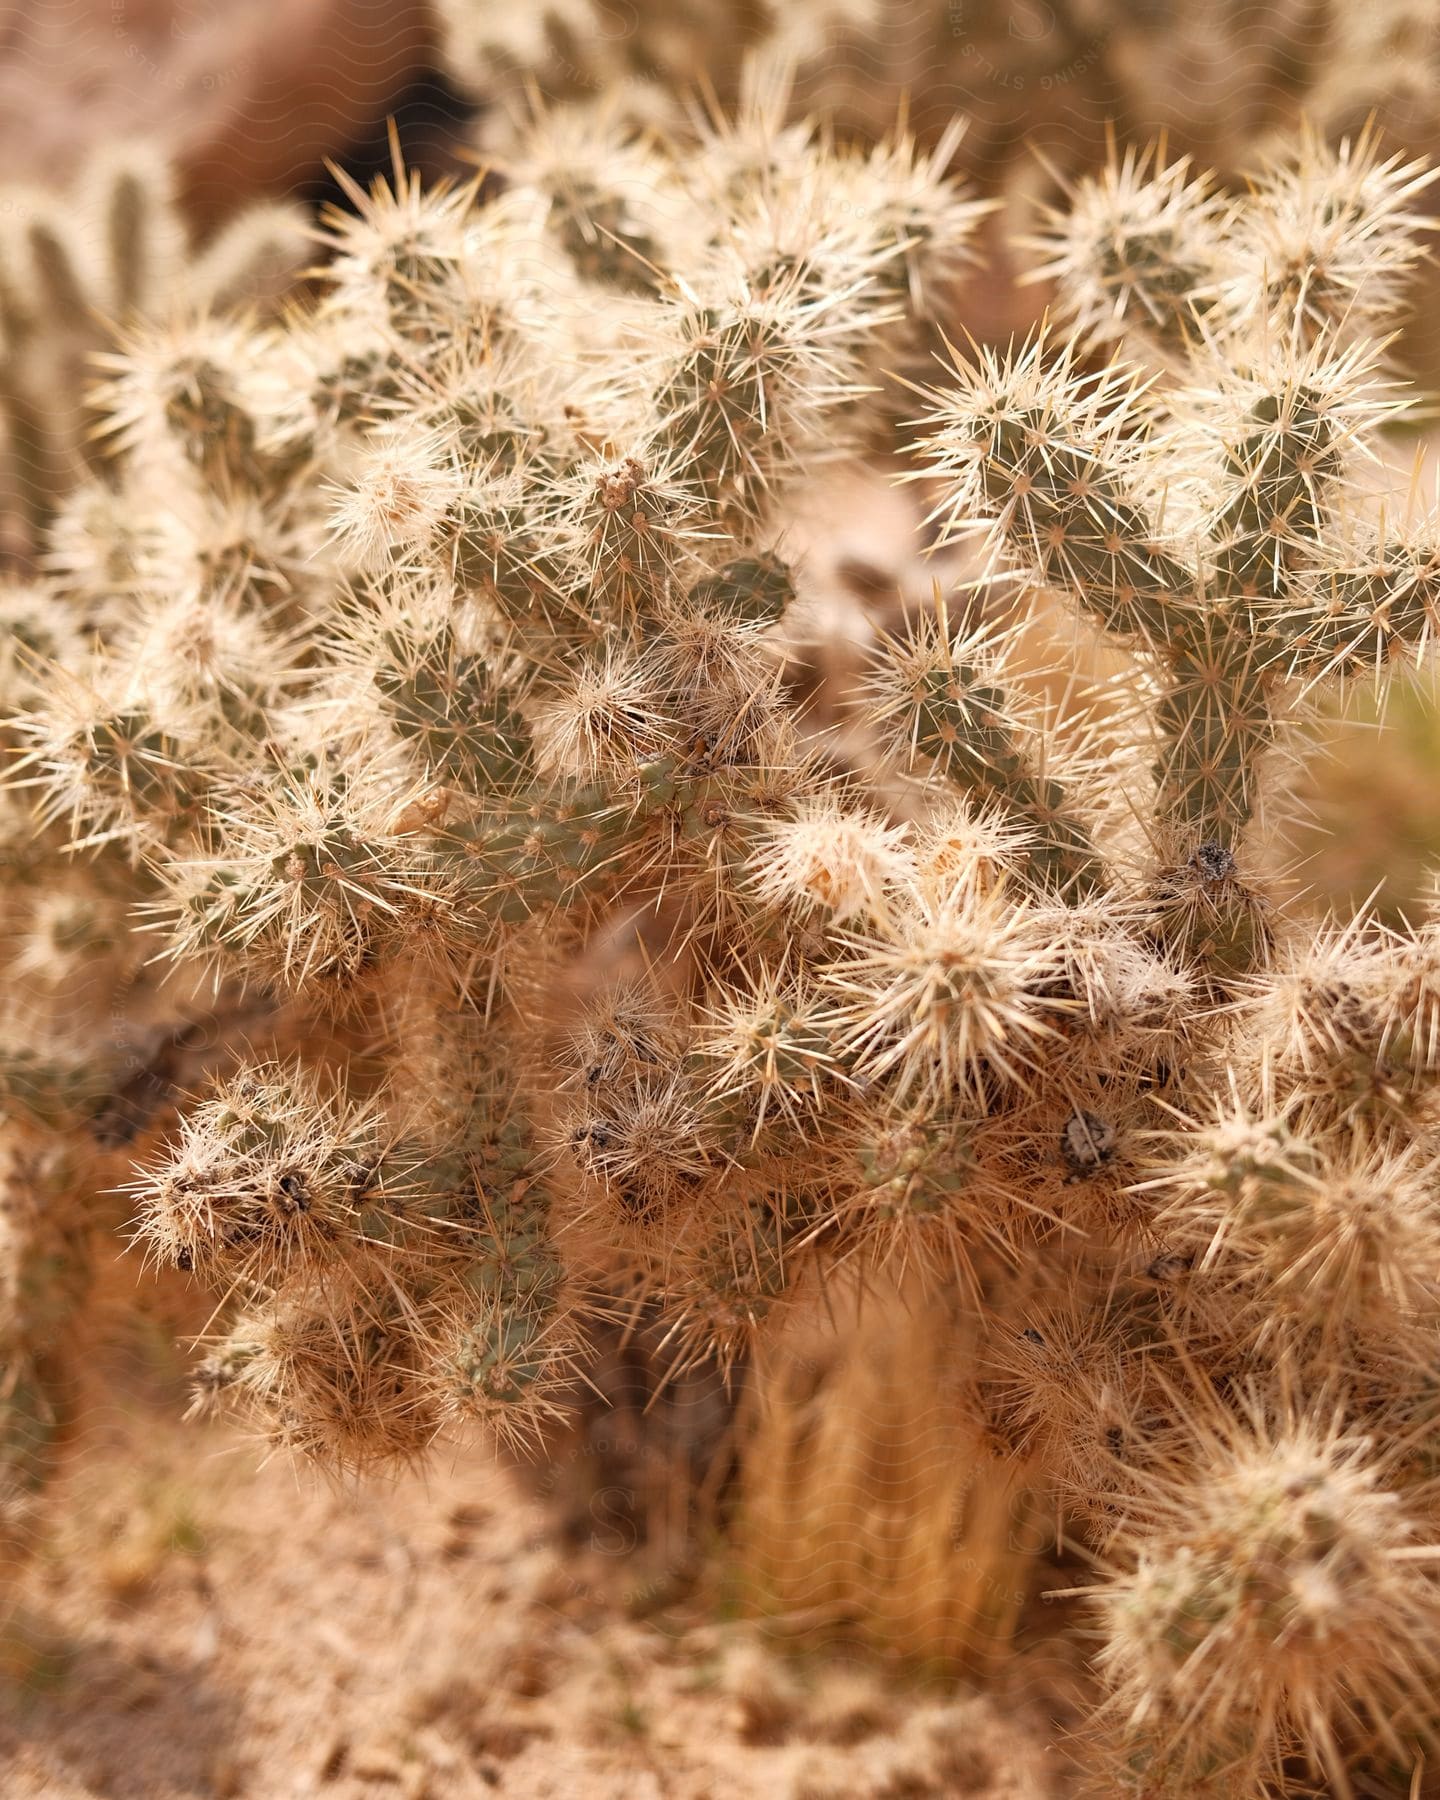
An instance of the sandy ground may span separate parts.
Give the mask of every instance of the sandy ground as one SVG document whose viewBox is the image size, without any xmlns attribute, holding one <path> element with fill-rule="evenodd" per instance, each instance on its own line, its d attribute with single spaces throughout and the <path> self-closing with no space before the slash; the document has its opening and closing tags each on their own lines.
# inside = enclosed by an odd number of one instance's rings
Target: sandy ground
<svg viewBox="0 0 1440 1800">
<path fill-rule="evenodd" d="M 158 1407 L 118 1408 L 91 1420 L 71 1455 L 0 1618 L 0 1793 L 8 1800 L 294 1800 L 463 1799 L 500 1794 L 520 1800 L 756 1800 L 930 1799 L 1057 1800 L 1067 1791 L 1058 1724 L 1018 1697 L 986 1699 L 887 1678 L 872 1665 L 774 1649 L 707 1599 L 675 1600 L 635 1559 L 611 1555 L 602 1528 L 576 1551 L 556 1545 L 549 1507 L 481 1449 L 426 1474 L 342 1492 L 270 1463 L 218 1426 L 184 1426 Z"/>
</svg>

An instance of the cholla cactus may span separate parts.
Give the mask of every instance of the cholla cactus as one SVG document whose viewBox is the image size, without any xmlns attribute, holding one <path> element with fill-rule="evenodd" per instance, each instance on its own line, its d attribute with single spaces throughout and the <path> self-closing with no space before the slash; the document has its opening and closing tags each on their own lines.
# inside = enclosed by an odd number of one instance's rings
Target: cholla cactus
<svg viewBox="0 0 1440 1800">
<path fill-rule="evenodd" d="M 513 146 L 505 192 L 381 184 L 331 220 L 327 294 L 275 327 L 211 317 L 131 335 L 97 396 L 115 449 L 114 487 L 79 492 L 51 532 L 45 580 L 15 611 L 76 621 L 92 642 L 14 661 L 16 784 L 35 801 L 29 867 L 77 881 L 129 892 L 158 955 L 117 1004 L 182 1035 L 204 1006 L 220 1043 L 249 1043 L 131 1179 L 140 1243 L 217 1294 L 197 1396 L 237 1402 L 271 1440 L 342 1470 L 411 1457 L 467 1419 L 523 1442 L 566 1406 L 589 1320 L 661 1317 L 675 1361 L 738 1363 L 845 1274 L 948 1293 L 971 1321 L 962 1431 L 1099 1554 L 1106 1792 L 1279 1794 L 1305 1765 L 1340 1792 L 1362 1759 L 1410 1759 L 1431 1734 L 1440 1631 L 1430 1433 L 1436 1346 L 1433 1092 L 1440 1065 L 1440 953 L 1431 922 L 1399 935 L 1286 910 L 1258 840 L 1284 811 L 1283 745 L 1311 692 L 1424 651 L 1437 610 L 1437 557 L 1426 534 L 1349 517 L 1347 478 L 1396 403 L 1373 346 L 1416 253 L 1418 169 L 1306 141 L 1234 202 L 1154 159 L 1122 162 L 1055 221 L 1047 252 L 1080 335 L 954 361 L 926 396 L 915 467 L 946 536 L 988 531 L 987 575 L 877 635 L 842 738 L 811 726 L 786 517 L 822 464 L 882 438 L 895 410 L 872 371 L 900 362 L 964 252 L 978 209 L 902 136 L 869 153 L 752 112 L 689 143 L 569 117 Z M 43 1017 L 5 1092 L 36 1130 L 77 1131 L 118 1078 Z M 1033 679 L 1020 622 L 1067 603 L 1123 670 L 1101 693 Z M 1156 367 L 1100 366 L 1089 341 L 1122 335 Z"/>
</svg>

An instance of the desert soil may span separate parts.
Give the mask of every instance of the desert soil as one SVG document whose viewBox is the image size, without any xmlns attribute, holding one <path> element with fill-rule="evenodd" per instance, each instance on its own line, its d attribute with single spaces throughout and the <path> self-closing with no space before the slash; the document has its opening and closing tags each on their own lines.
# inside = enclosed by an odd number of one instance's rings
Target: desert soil
<svg viewBox="0 0 1440 1800">
<path fill-rule="evenodd" d="M 1066 1790 L 1063 1718 L 1022 1693 L 984 1698 L 829 1654 L 782 1648 L 696 1591 L 679 1599 L 645 1573 L 644 1558 L 617 1556 L 603 1528 L 575 1549 L 558 1544 L 546 1499 L 479 1448 L 425 1473 L 341 1490 L 304 1476 L 218 1425 L 181 1425 L 174 1410 L 131 1398 L 90 1410 L 0 1610 L 0 1793 L 8 1800 L 466 1800 L 499 1794 L 519 1800 L 845 1800 L 983 1796 L 988 1800 L 1057 1800 Z"/>
</svg>

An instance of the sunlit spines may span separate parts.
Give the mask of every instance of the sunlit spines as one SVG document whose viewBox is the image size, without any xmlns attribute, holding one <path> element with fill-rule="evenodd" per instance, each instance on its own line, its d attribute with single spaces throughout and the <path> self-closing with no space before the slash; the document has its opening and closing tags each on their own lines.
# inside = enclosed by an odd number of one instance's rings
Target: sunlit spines
<svg viewBox="0 0 1440 1800">
<path fill-rule="evenodd" d="M 267 305 L 296 277 L 307 251 L 307 222 L 301 207 L 283 202 L 253 202 L 212 235 L 203 248 L 196 244 L 178 199 L 179 178 L 169 156 L 154 139 L 107 140 L 103 134 L 72 182 L 50 176 L 31 185 L 8 184 L 0 205 L 0 387 L 0 434 L 5 441 L 3 478 L 10 517 L 9 547 L 31 560 L 67 491 L 104 461 L 92 437 L 96 418 L 89 399 L 95 353 L 113 348 L 114 333 L 249 305 Z"/>
<path fill-rule="evenodd" d="M 335 497 L 332 519 L 337 538 L 362 569 L 383 569 L 392 559 L 428 549 L 442 522 L 464 489 L 464 478 L 452 451 L 439 432 L 418 430 L 406 423 L 382 428 L 371 434 L 348 486 Z"/>
<path fill-rule="evenodd" d="M 1195 373 L 1200 379 L 1187 410 L 1216 461 L 1206 535 L 1212 542 L 1213 578 L 1219 594 L 1249 598 L 1284 593 L 1299 564 L 1313 555 L 1335 523 L 1343 478 L 1371 449 L 1375 430 L 1405 405 L 1374 373 L 1379 346 L 1367 340 L 1349 343 L 1326 335 L 1299 349 L 1284 341 L 1226 342 L 1207 359 L 1197 356 Z"/>
<path fill-rule="evenodd" d="M 1408 277 L 1424 250 L 1419 234 L 1431 221 L 1418 202 L 1436 172 L 1398 152 L 1385 156 L 1376 130 L 1370 128 L 1330 146 L 1311 128 L 1262 172 L 1247 203 L 1237 210 L 1221 305 L 1236 324 L 1267 329 L 1300 345 L 1328 332 L 1367 335 L 1392 324 Z"/>
<path fill-rule="evenodd" d="M 1190 1424 L 1196 1438 L 1193 1465 L 1152 1471 L 1133 1507 L 1134 1528 L 1115 1539 L 1112 1570 L 1093 1593 L 1103 1637 L 1098 1663 L 1113 1689 L 1112 1717 L 1131 1754 L 1160 1775 L 1200 1782 L 1230 1770 L 1238 1792 L 1255 1792 L 1294 1755 L 1348 1796 L 1356 1751 L 1376 1743 L 1402 1764 L 1424 1726 L 1437 1649 L 1436 1552 L 1412 1499 L 1388 1486 L 1385 1454 L 1318 1406 L 1307 1414 L 1282 1405 L 1273 1416 L 1253 1397 L 1234 1420 L 1210 1406 Z"/>
<path fill-rule="evenodd" d="M 835 926 L 884 917 L 910 873 L 905 827 L 887 825 L 881 819 L 826 795 L 798 798 L 787 814 L 764 822 L 750 867 L 755 895 L 763 902 L 794 910 L 800 915 L 815 913 Z"/>
<path fill-rule="evenodd" d="M 227 318 L 200 316 L 158 325 L 137 325 L 121 337 L 119 349 L 96 359 L 107 374 L 92 396 L 103 434 L 117 449 L 158 470 L 180 465 L 216 487 L 259 488 L 274 480 L 280 472 L 261 449 L 253 370 L 264 360 L 262 331 Z"/>
<path fill-rule="evenodd" d="M 135 692 L 121 669 L 102 663 L 91 665 L 92 681 L 57 667 L 48 679 L 35 707 L 12 722 L 23 748 L 10 773 L 17 785 L 36 791 L 36 813 L 45 823 L 62 822 L 74 847 L 83 850 L 118 842 L 134 860 L 159 845 L 185 820 L 195 818 L 228 762 L 220 745 L 209 741 L 189 712 L 157 708 L 143 692 Z"/>
<path fill-rule="evenodd" d="M 866 270 L 859 268 L 848 286 L 812 292 L 804 263 L 779 272 L 748 271 L 732 253 L 670 303 L 669 345 L 659 353 L 654 403 L 664 431 L 687 450 L 714 503 L 743 519 L 762 518 L 773 488 L 797 467 L 801 456 L 833 450 L 833 443 L 821 444 L 821 422 L 860 397 L 866 386 L 854 355 L 856 324 L 848 308 L 866 285 Z M 871 329 L 897 315 L 879 307 L 861 315 L 862 329 Z"/>
<path fill-rule="evenodd" d="M 937 601 L 936 612 L 913 615 L 903 636 L 880 638 L 861 697 L 867 719 L 878 726 L 895 752 L 914 761 L 924 758 L 957 789 L 972 795 L 1028 841 L 1023 857 L 1027 874 L 1041 887 L 1089 891 L 1104 883 L 1104 870 L 1086 824 L 1075 812 L 1063 781 L 1044 767 L 1045 735 L 1028 731 L 1016 712 L 1006 682 L 1006 635 L 986 625 L 952 634 L 944 604 Z"/>
<path fill-rule="evenodd" d="M 1109 630 L 1151 647 L 1162 648 L 1194 609 L 1195 570 L 1166 538 L 1148 502 L 1134 428 L 1145 403 L 1132 371 L 1118 364 L 1091 375 L 1080 368 L 1075 340 L 1056 346 L 1044 329 L 1003 355 L 984 348 L 968 363 L 953 353 L 946 384 L 920 390 L 932 406 L 921 422 L 927 432 L 915 445 L 926 472 L 942 484 L 935 510 L 950 535 L 988 523 L 991 541 L 1032 578 L 1065 594 Z"/>
<path fill-rule="evenodd" d="M 824 991 L 833 995 L 843 1021 L 842 1041 L 855 1071 L 863 1076 L 892 1075 L 901 1095 L 919 1091 L 938 1095 L 954 1091 L 982 1103 L 992 1085 L 1023 1089 L 1033 1081 L 1055 1027 L 1045 1017 L 1044 991 L 1057 966 L 1054 946 L 1038 931 L 1028 910 L 956 890 L 940 898 L 917 894 L 911 904 L 866 932 L 852 933 L 845 952 L 823 970 Z"/>
<path fill-rule="evenodd" d="M 694 760 L 697 767 L 719 770 L 769 766 L 794 772 L 805 759 L 798 746 L 798 721 L 786 687 L 788 673 L 782 651 L 767 634 L 793 599 L 795 590 L 789 566 L 772 554 L 759 553 L 730 560 L 698 580 L 682 595 L 672 596 L 658 611 L 644 661 L 675 727 L 675 749 Z M 803 787 L 803 776 L 788 783 L 793 788 Z"/>
<path fill-rule="evenodd" d="M 402 606 L 388 616 L 368 617 L 356 634 L 356 660 L 373 681 L 382 710 L 423 771 L 470 794 L 492 792 L 505 795 L 525 786 L 533 774 L 532 734 L 523 709 L 529 670 L 508 648 L 503 633 L 478 630 L 461 609 L 430 608 Z"/>
<path fill-rule="evenodd" d="M 1376 1124 L 1415 1114 L 1436 1074 L 1433 1006 L 1429 996 L 1427 941 L 1384 933 L 1362 915 L 1353 921 L 1322 926 L 1310 941 L 1292 944 L 1269 978 L 1249 995 L 1245 1017 L 1252 1053 L 1283 1082 L 1340 1118 L 1366 1115 Z"/>
<path fill-rule="evenodd" d="M 512 181 L 540 196 L 544 204 L 544 226 L 584 280 L 619 294 L 653 292 L 665 279 L 677 251 L 694 248 L 686 240 L 697 224 L 667 157 L 613 101 L 583 106 L 533 107 L 533 117 L 521 129 L 508 132 L 509 146 L 496 163 Z"/>
<path fill-rule="evenodd" d="M 1121 155 L 1113 150 L 1104 171 L 1077 183 L 1065 206 L 1050 213 L 1037 247 L 1045 257 L 1035 274 L 1056 280 L 1062 306 L 1079 331 L 1100 341 L 1132 335 L 1166 355 L 1184 355 L 1215 303 L 1225 208 L 1210 179 L 1184 158 L 1167 163 L 1156 149 L 1138 152 L 1131 146 Z"/>
<path fill-rule="evenodd" d="M 936 802 L 928 816 L 914 825 L 912 839 L 916 889 L 942 896 L 955 887 L 984 894 L 1021 884 L 1035 849 L 1033 834 L 998 807 L 981 807 L 947 797 Z"/>
<path fill-rule="evenodd" d="M 932 146 L 922 150 L 912 133 L 900 129 L 881 140 L 864 159 L 841 165 L 842 180 L 851 204 L 859 203 L 883 247 L 888 239 L 900 246 L 898 261 L 882 264 L 878 277 L 882 286 L 896 288 L 911 318 L 922 319 L 939 317 L 951 287 L 963 270 L 977 260 L 973 237 L 993 202 L 979 198 L 952 174 L 967 122 L 957 115 Z"/>
<path fill-rule="evenodd" d="M 1429 1339 L 1440 1311 L 1440 1294 L 1433 1274 L 1440 1245 L 1430 1192 L 1434 1174 L 1417 1143 L 1397 1147 L 1380 1136 L 1327 1133 L 1324 1111 L 1291 1102 L 1266 1114 L 1258 1095 L 1254 1110 L 1239 1104 L 1172 1146 L 1182 1154 L 1148 1185 L 1162 1203 L 1159 1226 L 1170 1244 L 1189 1247 L 1198 1274 L 1228 1289 L 1236 1302 L 1235 1319 L 1256 1347 L 1282 1348 L 1329 1375 L 1357 1372 L 1355 1358 L 1364 1349 L 1392 1359 L 1414 1353 Z"/>
<path fill-rule="evenodd" d="M 1267 657 L 1267 646 L 1253 637 L 1245 613 L 1228 607 L 1219 594 L 1193 621 L 1172 648 L 1165 687 L 1153 707 L 1158 753 L 1155 763 L 1157 827 L 1180 852 L 1195 855 L 1202 844 L 1216 843 L 1233 854 L 1265 791 L 1264 760 L 1277 738 L 1278 683 Z"/>
<path fill-rule="evenodd" d="M 1096 1072 L 1118 1086 L 1123 1079 L 1165 1078 L 1203 1014 L 1194 974 L 1140 939 L 1136 929 L 1144 915 L 1139 908 L 1107 895 L 1065 905 L 1056 900 L 1037 907 L 1030 917 L 1037 938 L 1050 944 L 1053 961 L 1040 995 L 1056 1037 L 1045 1052 L 1051 1070 Z"/>
<path fill-rule="evenodd" d="M 135 595 L 164 529 L 155 510 L 137 505 L 130 494 L 123 497 L 101 482 L 81 484 L 55 511 L 42 561 L 48 582 L 87 629 L 109 622 L 116 608 Z"/>
<path fill-rule="evenodd" d="M 904 127 L 873 151 L 820 120 L 786 126 L 784 89 L 757 80 L 735 124 L 659 115 L 645 136 L 539 119 L 502 182 L 436 192 L 401 170 L 332 228 L 324 289 L 260 329 L 219 318 L 133 334 L 105 392 L 114 463 L 56 520 L 37 592 L 62 623 L 45 643 L 32 593 L 11 614 L 36 640 L 12 669 L 23 782 L 1 812 L 0 924 L 25 1035 L 0 1061 L 0 1100 L 29 1130 L 104 1136 L 122 1079 L 174 1094 L 211 1054 L 188 1009 L 210 1006 L 227 1044 L 252 1028 L 301 1089 L 272 1155 L 228 1140 L 202 1097 L 139 1182 L 152 1247 L 214 1281 L 227 1311 L 205 1380 L 251 1400 L 273 1438 L 349 1470 L 409 1457 L 470 1416 L 532 1451 L 593 1369 L 582 1323 L 643 1315 L 663 1373 L 720 1366 L 738 1386 L 776 1340 L 892 1289 L 970 1321 L 953 1410 L 967 1517 L 1029 1489 L 1022 1516 L 1169 1576 L 1192 1545 L 1143 1504 L 1152 1490 L 1217 1489 L 1250 1378 L 1276 1417 L 1286 1380 L 1385 1447 L 1383 1476 L 1425 1514 L 1435 1382 L 1432 1200 L 1440 990 L 1433 930 L 1319 929 L 1273 878 L 1286 740 L 1312 689 L 1425 651 L 1436 599 L 1427 529 L 1363 524 L 1359 468 L 1392 410 L 1364 347 L 1386 270 L 1348 318 L 1279 323 L 1284 294 L 1239 307 L 1237 255 L 1272 196 L 1216 195 L 1162 156 L 1119 163 L 1052 242 L 1085 330 L 1165 341 L 1153 382 L 1053 334 L 937 372 L 921 462 L 951 612 L 919 613 L 868 511 L 844 522 L 854 557 L 829 595 L 807 486 L 856 446 L 893 448 L 895 384 L 971 241 L 975 207 Z M 1192 1793 L 1257 1725 L 1202 1692 L 1172 1785 Z M 1216 1096 L 1248 1126 L 1281 1123 L 1295 1142 L 1264 1171 L 1214 1179 Z M 966 1577 L 988 1622 L 1018 1610 L 1032 1551 L 992 1547 Z M 161 1044 L 153 1080 L 77 1043 L 107 1006 Z M 839 652 L 803 624 L 810 601 L 876 670 L 858 705 L 837 691 Z M 130 711 L 131 809 L 91 740 L 123 706 Z M 1369 232 L 1343 223 L 1340 263 L 1383 239 L 1397 280 L 1412 198 Z M 110 894 L 141 901 L 153 963 L 107 922 Z M 1287 1670 L 1310 1614 L 1244 1654 Z M 1262 1779 L 1313 1730 L 1310 1711 L 1278 1723 Z M 991 565 L 963 565 L 968 527 L 991 527 Z M 1074 679 L 1028 656 L 1049 630 Z M 175 791 L 146 763 L 155 726 Z M 94 855 L 59 866 L 67 830 Z M 839 505 L 875 478 L 847 472 Z"/>
<path fill-rule="evenodd" d="M 479 182 L 459 187 L 442 185 L 427 193 L 417 172 L 397 165 L 392 183 L 377 178 L 367 193 L 346 176 L 347 208 L 333 208 L 324 219 L 338 304 L 349 312 L 378 319 L 400 337 L 426 335 L 438 305 L 451 302 L 459 283 L 458 269 L 465 249 L 465 231 Z"/>
<path fill-rule="evenodd" d="M 549 1317 L 495 1304 L 469 1309 L 456 1297 L 426 1329 L 429 1338 L 422 1390 L 431 1395 L 442 1425 L 476 1424 L 514 1455 L 532 1454 L 546 1432 L 564 1423 L 579 1380 L 579 1343 L 573 1324 L 560 1311 Z"/>
<path fill-rule="evenodd" d="M 687 458 L 658 434 L 651 438 L 639 437 L 597 453 L 574 466 L 555 486 L 556 523 L 573 538 L 573 554 L 586 573 L 585 597 L 596 612 L 624 623 L 651 616 L 693 569 L 698 553 L 703 554 L 711 541 L 722 537 L 704 496 L 690 474 Z"/>
<path fill-rule="evenodd" d="M 663 710 L 663 691 L 656 688 L 643 661 L 613 650 L 602 656 L 587 658 L 552 685 L 536 706 L 534 724 L 537 769 L 544 777 L 586 783 L 623 782 L 645 764 L 663 754 L 674 729 Z"/>
<path fill-rule="evenodd" d="M 277 729 L 277 713 L 307 683 L 310 646 L 304 628 L 284 628 L 244 604 L 243 590 L 227 596 L 183 593 L 141 607 L 113 634 L 111 654 L 116 664 L 131 671 L 131 686 L 146 695 L 160 718 L 175 719 L 193 739 L 208 743 L 240 767 L 253 756 L 253 745 Z"/>
<path fill-rule="evenodd" d="M 1440 555 L 1429 531 L 1328 545 L 1289 585 L 1284 595 L 1259 612 L 1268 657 L 1275 670 L 1310 684 L 1334 677 L 1368 678 L 1387 675 L 1396 665 L 1422 658 L 1434 642 L 1440 611 Z"/>
</svg>

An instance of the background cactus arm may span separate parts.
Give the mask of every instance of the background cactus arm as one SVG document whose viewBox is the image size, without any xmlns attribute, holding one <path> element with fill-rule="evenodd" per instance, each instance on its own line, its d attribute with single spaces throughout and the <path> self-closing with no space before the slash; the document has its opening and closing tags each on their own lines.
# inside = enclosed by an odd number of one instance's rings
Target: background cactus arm
<svg viewBox="0 0 1440 1800">
<path fill-rule="evenodd" d="M 1157 353 L 1161 361 L 1182 360 L 1203 331 L 1217 300 L 1226 204 L 1206 175 L 1195 173 L 1188 158 L 1167 165 L 1155 150 L 1137 151 L 1132 146 L 1097 175 L 1077 182 L 1067 198 L 1068 204 L 1051 212 L 1032 246 L 1042 258 L 1029 278 L 1055 280 L 1059 308 L 1083 336 L 1099 341 L 1122 337 Z"/>
<path fill-rule="evenodd" d="M 944 603 L 937 597 L 935 611 L 914 615 L 903 635 L 880 639 L 862 697 L 867 718 L 880 729 L 889 749 L 910 763 L 933 768 L 950 785 L 973 798 L 1019 834 L 1021 859 L 1030 878 L 1041 888 L 1088 893 L 1105 884 L 1105 869 L 1089 828 L 1047 751 L 1052 750 L 1054 732 L 1022 720 L 1009 689 L 1011 674 L 1006 665 L 1007 634 L 987 627 L 952 633 Z"/>
<path fill-rule="evenodd" d="M 1415 539 L 1375 543 L 1369 556 L 1325 561 L 1292 584 L 1288 593 L 1260 616 L 1274 666 L 1287 675 L 1312 680 L 1332 675 L 1372 676 L 1398 660 L 1419 657 L 1431 645 L 1440 607 L 1440 554 L 1433 544 Z"/>
</svg>

